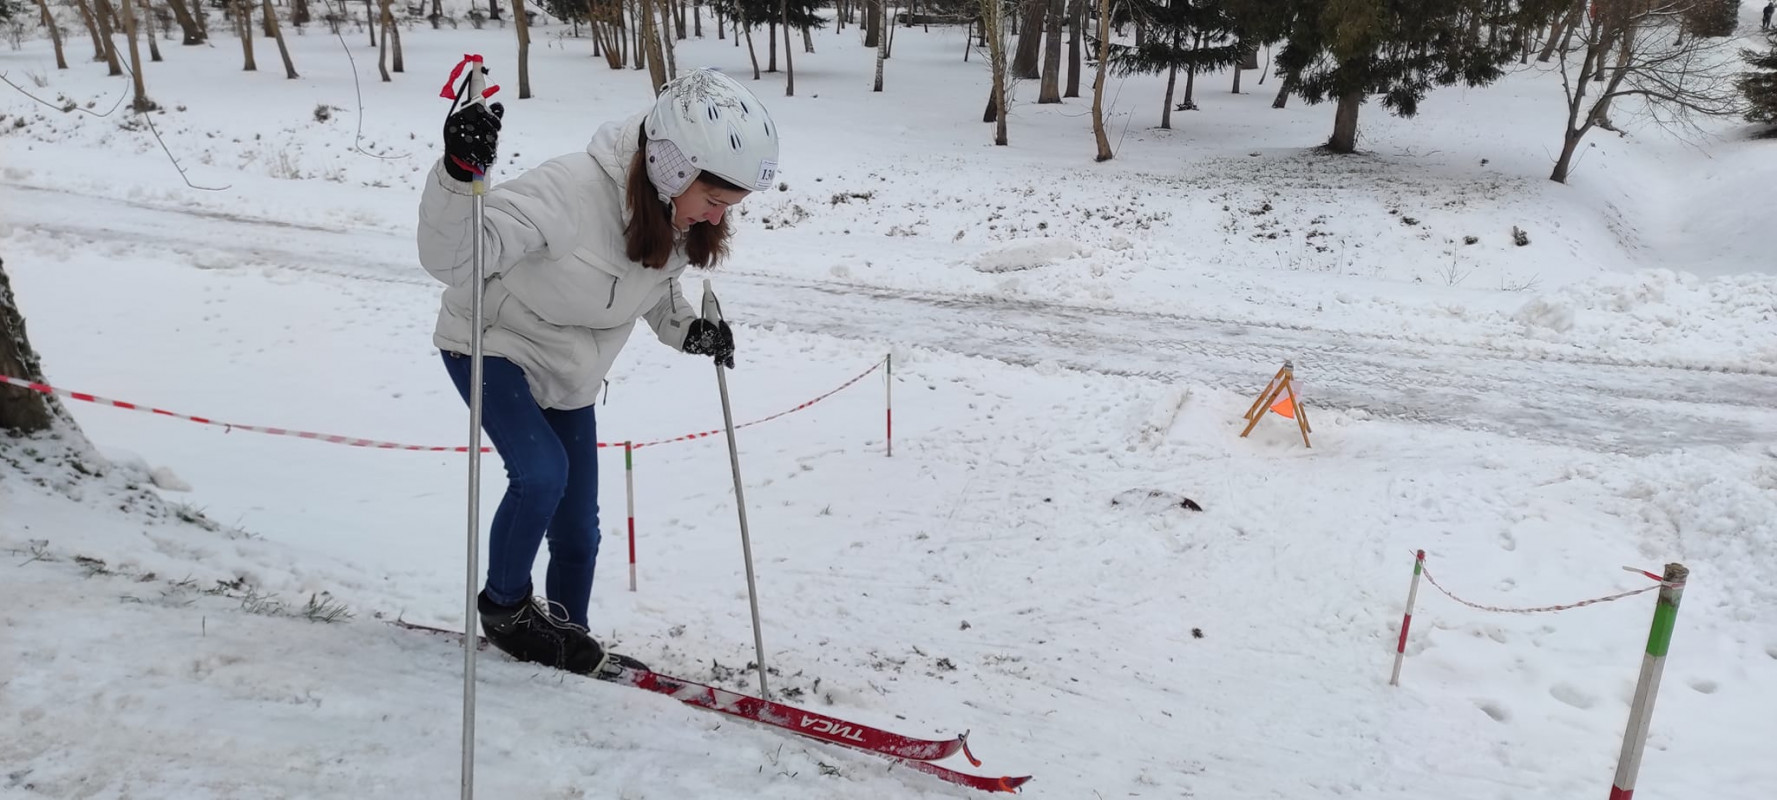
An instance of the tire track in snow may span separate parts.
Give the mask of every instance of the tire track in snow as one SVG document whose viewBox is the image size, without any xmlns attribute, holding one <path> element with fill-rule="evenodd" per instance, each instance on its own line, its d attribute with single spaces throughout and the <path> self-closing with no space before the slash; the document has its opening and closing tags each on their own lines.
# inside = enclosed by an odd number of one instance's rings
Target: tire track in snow
<svg viewBox="0 0 1777 800">
<path fill-rule="evenodd" d="M 1043 301 L 816 282 L 726 270 L 723 284 L 752 323 L 788 330 L 940 350 L 1025 366 L 1049 365 L 1082 372 L 1202 384 L 1253 395 L 1285 359 L 1295 362 L 1312 408 L 1362 411 L 1378 418 L 1458 427 L 1598 451 L 1641 454 L 1683 447 L 1777 442 L 1777 370 L 1713 365 L 1662 364 L 1580 353 L 1560 354 L 1424 336 L 1384 335 L 1130 309 L 1100 309 Z M 14 222 L 38 235 L 87 242 L 161 247 L 211 268 L 233 256 L 244 264 L 353 280 L 409 285 L 430 294 L 438 285 L 415 264 L 410 234 L 258 219 L 222 211 L 172 208 L 16 185 L 9 188 L 30 199 L 13 207 Z"/>
</svg>

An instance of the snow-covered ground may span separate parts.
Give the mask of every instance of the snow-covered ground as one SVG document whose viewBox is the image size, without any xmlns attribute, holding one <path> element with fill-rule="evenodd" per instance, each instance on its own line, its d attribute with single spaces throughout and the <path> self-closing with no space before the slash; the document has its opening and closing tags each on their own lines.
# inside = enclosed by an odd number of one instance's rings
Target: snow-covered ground
<svg viewBox="0 0 1777 800">
<path fill-rule="evenodd" d="M 734 261 L 711 275 L 739 329 L 740 367 L 728 376 L 738 421 L 756 420 L 818 397 L 893 354 L 894 453 L 885 457 L 882 370 L 813 406 L 738 434 L 773 689 L 821 711 L 922 736 L 969 730 L 984 774 L 1034 775 L 1032 797 L 1549 798 L 1607 794 L 1652 612 L 1652 594 L 1556 613 L 1511 616 L 1464 607 L 1423 585 L 1401 687 L 1386 685 L 1415 548 L 1447 589 L 1487 606 L 1544 606 L 1648 586 L 1620 567 L 1692 569 L 1636 794 L 1752 800 L 1777 795 L 1777 588 L 1777 269 L 1767 225 L 1777 188 L 1777 146 L 1730 124 L 1686 143 L 1651 128 L 1591 135 L 1570 186 L 1545 181 L 1563 120 L 1558 75 L 1531 67 L 1488 89 L 1437 91 L 1413 121 L 1365 108 L 1360 156 L 1322 156 L 1330 107 L 1269 108 L 1276 78 L 1232 96 L 1226 74 L 1199 79 L 1198 105 L 1156 130 L 1164 78 L 1113 79 L 1113 161 L 1094 165 L 1087 98 L 1041 107 L 1021 84 L 1008 148 L 991 147 L 981 58 L 963 64 L 961 29 L 899 30 L 884 95 L 868 92 L 873 65 L 850 28 L 797 55 L 797 97 L 783 98 L 781 74 L 755 84 L 785 131 L 782 185 L 746 201 Z M 381 624 L 396 617 L 461 626 L 464 534 L 461 455 L 340 447 L 74 403 L 68 407 L 109 465 L 95 475 L 60 441 L 0 445 L 0 797 L 444 797 L 457 792 L 462 656 L 454 644 Z M 262 42 L 259 73 L 241 73 L 233 44 L 179 48 L 146 69 L 156 127 L 193 189 L 137 117 L 66 114 L 11 91 L 0 105 L 0 250 L 53 385 L 223 420 L 423 445 L 460 444 L 467 418 L 429 343 L 438 287 L 415 264 L 411 239 L 418 180 L 436 156 L 443 76 L 464 51 L 487 54 L 508 109 L 498 178 L 582 145 L 596 124 L 647 104 L 646 73 L 610 70 L 558 24 L 535 32 L 532 100 L 517 101 L 511 30 L 405 31 L 408 73 L 382 84 L 361 34 L 287 33 L 302 79 L 285 81 Z M 969 792 L 911 771 L 645 695 L 484 656 L 479 671 L 477 790 L 485 797 L 961 797 Z M 726 446 L 717 436 L 636 451 L 639 591 L 627 591 L 622 455 L 606 458 L 604 563 L 594 595 L 595 634 L 665 671 L 747 692 L 753 648 Z M 721 427 L 709 366 L 641 336 L 621 358 L 599 420 L 606 441 L 648 441 Z M 44 40 L 0 54 L 0 69 L 37 96 L 106 112 L 126 89 L 69 38 L 74 70 L 56 72 Z M 1269 416 L 1245 439 L 1241 413 L 1286 358 L 1304 383 L 1315 433 L 1309 450 L 1288 420 Z M 751 75 L 744 48 L 713 39 L 683 44 L 678 61 Z M 495 457 L 486 462 L 485 514 L 503 485 Z"/>
</svg>

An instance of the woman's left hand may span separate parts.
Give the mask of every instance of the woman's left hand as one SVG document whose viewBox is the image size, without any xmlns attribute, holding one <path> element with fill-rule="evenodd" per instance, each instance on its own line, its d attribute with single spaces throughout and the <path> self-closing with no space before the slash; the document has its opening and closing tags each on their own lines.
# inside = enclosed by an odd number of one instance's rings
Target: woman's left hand
<svg viewBox="0 0 1777 800">
<path fill-rule="evenodd" d="M 712 323 L 704 319 L 697 319 L 690 323 L 682 348 L 685 353 L 711 356 L 716 364 L 732 369 L 735 365 L 733 357 L 735 350 L 735 343 L 731 328 L 724 320 Z"/>
</svg>

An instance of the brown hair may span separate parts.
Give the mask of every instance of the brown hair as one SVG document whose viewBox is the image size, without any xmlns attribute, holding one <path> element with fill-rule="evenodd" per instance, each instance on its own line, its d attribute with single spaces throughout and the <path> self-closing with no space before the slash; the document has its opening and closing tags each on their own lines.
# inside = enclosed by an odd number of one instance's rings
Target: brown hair
<svg viewBox="0 0 1777 800">
<path fill-rule="evenodd" d="M 672 226 L 672 205 L 660 201 L 658 192 L 647 174 L 645 159 L 646 136 L 644 132 L 630 166 L 626 188 L 626 202 L 631 214 L 625 233 L 626 256 L 651 268 L 663 268 L 682 235 Z M 729 226 L 725 216 L 722 222 L 693 224 L 683 235 L 685 251 L 692 265 L 706 268 L 716 266 L 728 253 Z M 706 172 L 697 176 L 696 181 L 715 188 L 731 191 L 745 191 L 725 180 Z"/>
</svg>

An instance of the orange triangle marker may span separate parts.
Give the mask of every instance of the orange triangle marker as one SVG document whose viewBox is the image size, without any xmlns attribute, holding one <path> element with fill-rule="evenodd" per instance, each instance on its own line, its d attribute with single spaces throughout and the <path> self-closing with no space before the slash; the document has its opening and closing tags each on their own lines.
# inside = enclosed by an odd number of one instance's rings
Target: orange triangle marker
<svg viewBox="0 0 1777 800">
<path fill-rule="evenodd" d="M 1296 421 L 1306 447 L 1312 447 L 1308 437 L 1312 430 L 1301 402 L 1293 375 L 1293 365 L 1287 361 L 1268 383 L 1244 416 L 1249 422 L 1240 435 L 1243 439 L 1252 431 L 1267 411 Z"/>
</svg>

